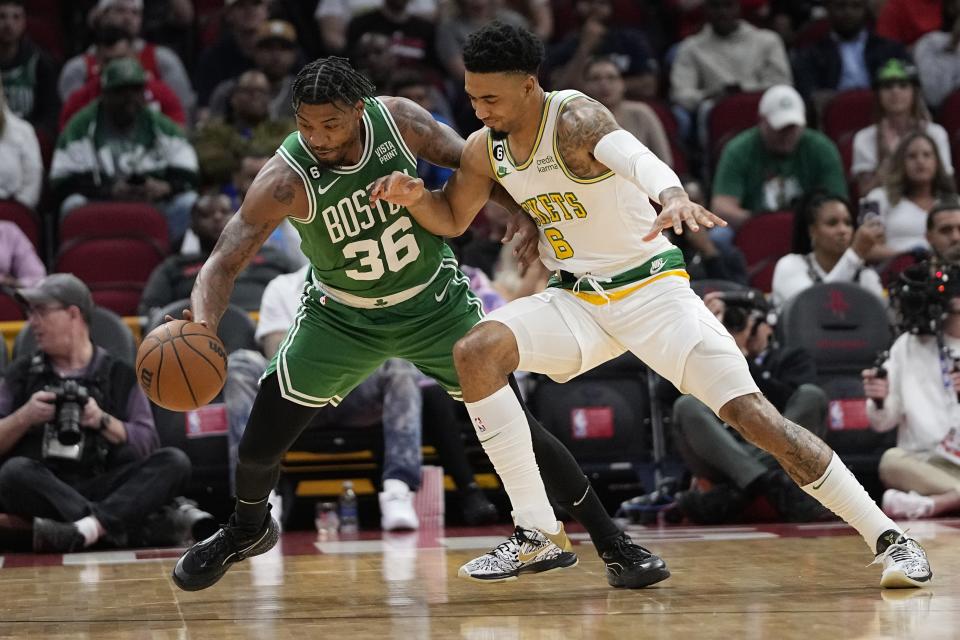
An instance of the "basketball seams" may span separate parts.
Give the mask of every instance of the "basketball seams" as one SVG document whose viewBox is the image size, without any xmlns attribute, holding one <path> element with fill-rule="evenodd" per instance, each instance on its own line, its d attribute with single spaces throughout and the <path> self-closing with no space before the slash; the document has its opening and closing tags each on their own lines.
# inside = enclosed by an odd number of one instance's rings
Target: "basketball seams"
<svg viewBox="0 0 960 640">
<path fill-rule="evenodd" d="M 194 407 L 199 406 L 196 395 L 193 390 L 192 386 L 175 344 L 171 339 L 170 345 L 177 360 L 178 365 L 180 369 L 183 380 L 191 396 Z"/>
<path fill-rule="evenodd" d="M 157 344 L 151 347 L 141 355 L 138 353 L 138 357 L 136 365 L 136 369 L 139 371 L 145 359 L 159 347 L 163 347 L 164 341 L 155 336 L 149 336 L 144 339 L 139 349 L 142 350 L 147 341 L 152 340 L 157 342 Z"/>
<path fill-rule="evenodd" d="M 224 378 L 216 364 L 209 359 L 206 355 L 190 343 L 188 340 L 185 339 L 181 342 L 192 350 L 213 368 L 217 375 L 219 380 L 222 382 Z M 210 338 L 210 334 L 188 334 Z"/>
</svg>

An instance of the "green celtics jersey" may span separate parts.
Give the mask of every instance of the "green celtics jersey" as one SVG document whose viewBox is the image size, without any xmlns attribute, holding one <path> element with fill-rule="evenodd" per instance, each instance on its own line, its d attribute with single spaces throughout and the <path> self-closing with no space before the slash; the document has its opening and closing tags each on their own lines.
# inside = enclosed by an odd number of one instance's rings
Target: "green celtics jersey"
<svg viewBox="0 0 960 640">
<path fill-rule="evenodd" d="M 376 179 L 398 170 L 416 177 L 416 159 L 407 147 L 388 109 L 380 99 L 367 99 L 362 121 L 364 132 L 364 148 L 358 163 L 350 167 L 322 168 L 298 132 L 291 133 L 278 150 L 278 154 L 301 177 L 307 192 L 309 214 L 306 220 L 289 218 L 301 237 L 301 248 L 312 264 L 314 278 L 333 298 L 361 303 L 371 299 L 373 305 L 382 306 L 400 294 L 426 285 L 437 276 L 443 258 L 452 258 L 452 252 L 440 238 L 423 229 L 405 208 L 382 201 L 370 206 L 369 190 Z"/>
</svg>

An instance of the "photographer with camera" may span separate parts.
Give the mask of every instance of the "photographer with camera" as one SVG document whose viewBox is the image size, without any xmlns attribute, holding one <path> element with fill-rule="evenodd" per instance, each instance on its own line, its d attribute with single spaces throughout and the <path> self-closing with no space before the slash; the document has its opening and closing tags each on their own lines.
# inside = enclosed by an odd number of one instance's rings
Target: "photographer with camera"
<svg viewBox="0 0 960 640">
<path fill-rule="evenodd" d="M 182 451 L 172 448 L 160 448 L 148 400 L 137 383 L 133 369 L 90 341 L 90 324 L 94 306 L 89 289 L 75 275 L 58 273 L 44 278 L 33 288 L 17 290 L 17 298 L 24 306 L 38 348 L 11 363 L 0 384 L 0 510 L 23 519 L 24 529 L 32 531 L 32 549 L 41 552 L 69 552 L 88 547 L 99 540 L 124 547 L 130 533 L 137 534 L 149 514 L 171 501 L 190 474 L 190 461 Z"/>
<path fill-rule="evenodd" d="M 717 524 L 736 520 L 753 497 L 764 495 L 782 518 L 797 521 L 821 519 L 829 513 L 793 483 L 771 455 L 743 439 L 735 430 L 724 424 L 711 409 L 694 397 L 688 395 L 678 398 L 673 406 L 673 427 L 679 450 L 686 464 L 696 476 L 710 481 L 713 487 L 705 491 L 692 490 L 676 494 L 677 507 L 691 520 L 705 524 Z M 819 436 L 823 435 L 828 405 L 827 395 L 814 384 L 816 370 L 812 355 L 798 348 L 783 349 L 771 340 L 776 319 L 762 293 L 756 290 L 728 292 L 710 292 L 703 301 L 729 331 L 746 358 L 752 375 L 762 392 L 784 416 Z"/>
<path fill-rule="evenodd" d="M 872 429 L 881 432 L 897 429 L 897 446 L 886 451 L 880 460 L 879 475 L 886 488 L 881 506 L 889 516 L 911 519 L 935 516 L 960 510 L 960 372 L 957 365 L 960 354 L 960 267 L 923 263 L 903 271 L 898 284 L 891 288 L 891 297 L 902 333 L 896 340 L 882 365 L 862 372 L 868 415 Z"/>
</svg>

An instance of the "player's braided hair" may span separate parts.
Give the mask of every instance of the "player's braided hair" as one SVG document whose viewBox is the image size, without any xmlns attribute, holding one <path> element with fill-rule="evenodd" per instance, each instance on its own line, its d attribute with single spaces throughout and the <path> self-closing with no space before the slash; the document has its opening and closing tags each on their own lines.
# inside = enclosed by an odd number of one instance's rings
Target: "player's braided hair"
<svg viewBox="0 0 960 640">
<path fill-rule="evenodd" d="M 463 50 L 463 59 L 466 70 L 472 73 L 507 73 L 518 72 L 536 75 L 544 58 L 544 46 L 538 37 L 526 29 L 494 20 L 469 36 Z"/>
<path fill-rule="evenodd" d="M 373 97 L 376 89 L 373 83 L 358 71 L 354 69 L 346 58 L 332 56 L 325 58 L 320 58 L 304 66 L 296 76 L 292 90 L 292 102 L 294 110 L 298 110 L 301 104 L 324 104 L 340 102 L 352 105 L 360 100 Z"/>
</svg>

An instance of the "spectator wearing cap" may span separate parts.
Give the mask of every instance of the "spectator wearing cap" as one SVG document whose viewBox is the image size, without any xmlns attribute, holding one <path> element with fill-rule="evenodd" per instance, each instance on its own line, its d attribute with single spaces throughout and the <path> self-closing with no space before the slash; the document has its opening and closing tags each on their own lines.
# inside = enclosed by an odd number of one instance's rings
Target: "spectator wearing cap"
<svg viewBox="0 0 960 640">
<path fill-rule="evenodd" d="M 148 400 L 137 382 L 134 368 L 92 343 L 89 333 L 94 306 L 89 289 L 72 274 L 57 273 L 44 278 L 33 288 L 17 290 L 17 299 L 26 306 L 28 319 L 37 348 L 11 363 L 0 383 L 0 511 L 22 517 L 31 533 L 35 552 L 75 552 L 100 541 L 123 547 L 142 526 L 148 515 L 171 500 L 190 476 L 190 460 L 180 449 L 160 447 Z M 62 443 L 54 426 L 59 402 L 72 401 L 79 404 L 79 444 Z"/>
<path fill-rule="evenodd" d="M 869 88 L 880 67 L 891 58 L 909 59 L 903 44 L 877 35 L 870 21 L 870 12 L 867 0 L 827 0 L 826 7 L 830 29 L 818 39 L 793 54 L 793 66 L 795 86 L 804 97 L 818 105 L 823 104 L 834 92 L 847 90 Z"/>
<path fill-rule="evenodd" d="M 792 74 L 783 42 L 775 32 L 755 27 L 740 19 L 740 0 L 706 0 L 704 6 L 707 23 L 700 32 L 683 40 L 679 45 L 670 75 L 672 101 L 688 112 L 696 111 L 704 101 L 732 91 L 761 91 L 778 84 L 792 84 Z"/>
<path fill-rule="evenodd" d="M 135 39 L 129 36 L 126 31 L 114 26 L 105 26 L 98 31 L 95 46 L 95 54 L 101 67 L 114 60 L 124 58 L 136 59 L 135 52 Z M 146 103 L 151 109 L 159 111 L 181 126 L 186 126 L 186 115 L 178 97 L 168 85 L 149 73 L 144 90 Z M 100 75 L 95 75 L 84 86 L 71 93 L 67 99 L 60 114 L 59 129 L 62 130 L 73 115 L 101 95 Z"/>
<path fill-rule="evenodd" d="M 92 200 L 143 201 L 156 205 L 166 216 L 171 237 L 175 241 L 183 235 L 189 223 L 189 213 L 196 196 L 194 190 L 198 176 L 197 156 L 179 126 L 163 115 L 146 108 L 144 96 L 146 73 L 136 60 L 128 57 L 110 62 L 104 69 L 101 78 L 102 96 L 76 114 L 68 123 L 58 140 L 51 168 L 51 187 L 62 202 L 61 213 L 65 216 L 72 208 Z"/>
<path fill-rule="evenodd" d="M 43 168 L 39 143 L 33 127 L 26 121 L 15 115 L 6 103 L 4 86 L 0 81 L 0 200 L 13 200 L 31 209 L 35 209 L 39 201 L 43 176 Z"/>
<path fill-rule="evenodd" d="M 434 23 L 411 13 L 411 0 L 385 0 L 380 7 L 368 12 L 358 15 L 351 20 L 347 32 L 347 48 L 352 50 L 364 33 L 379 33 L 390 37 L 394 58 L 403 66 L 415 66 L 434 71 L 440 71 L 440 65 L 436 55 L 436 31 Z"/>
<path fill-rule="evenodd" d="M 943 23 L 940 30 L 928 33 L 920 38 L 914 46 L 914 58 L 917 65 L 926 102 L 932 108 L 937 109 L 949 94 L 960 88 L 960 0 L 943 0 Z"/>
<path fill-rule="evenodd" d="M 933 122 L 922 96 L 916 67 L 899 59 L 889 59 L 878 71 L 875 77 L 875 90 L 877 118 L 875 124 L 856 132 L 853 142 L 853 157 L 850 173 L 856 178 L 860 193 L 865 193 L 882 183 L 886 163 L 899 143 L 907 133 L 919 131 L 925 132 L 935 142 L 943 170 L 950 176 L 954 173 L 948 135 L 942 126 Z"/>
<path fill-rule="evenodd" d="M 100 0 L 90 12 L 90 23 L 95 31 L 105 27 L 116 27 L 122 29 L 133 41 L 133 51 L 143 67 L 150 75 L 164 82 L 176 94 L 182 108 L 188 113 L 192 112 L 196 99 L 189 77 L 179 57 L 169 48 L 149 43 L 140 37 L 143 24 L 143 0 Z M 100 76 L 103 64 L 96 55 L 96 47 L 92 46 L 85 52 L 67 61 L 60 74 L 59 91 L 61 100 L 66 101 L 73 92 L 82 87 L 91 79 Z"/>
<path fill-rule="evenodd" d="M 728 227 L 711 230 L 711 235 L 718 244 L 729 245 L 737 228 L 754 215 L 764 212 L 788 209 L 804 194 L 818 188 L 830 194 L 846 197 L 847 189 L 839 154 L 833 143 L 822 133 L 806 127 L 805 105 L 799 93 L 790 86 L 778 85 L 764 92 L 759 105 L 760 124 L 735 136 L 723 149 L 714 178 L 711 209 L 729 223 Z"/>
<path fill-rule="evenodd" d="M 17 116 L 29 122 L 52 139 L 57 132 L 56 121 L 60 102 L 57 92 L 57 71 L 55 63 L 47 54 L 35 46 L 26 34 L 26 18 L 24 0 L 0 0 L 0 79 L 4 85 L 9 109 Z"/>
<path fill-rule="evenodd" d="M 614 62 L 623 77 L 626 96 L 636 99 L 655 97 L 658 89 L 657 82 L 658 65 L 644 34 L 638 29 L 613 23 L 613 0 L 577 0 L 575 7 L 582 26 L 549 51 L 546 61 L 552 84 L 556 86 L 583 89 L 586 65 L 593 56 L 603 56 Z"/>
<path fill-rule="evenodd" d="M 299 55 L 296 30 L 288 21 L 273 20 L 262 23 L 257 38 L 254 56 L 256 63 L 255 71 L 260 71 L 266 80 L 265 86 L 259 73 L 251 86 L 250 71 L 245 72 L 239 78 L 223 81 L 214 89 L 210 101 L 210 115 L 227 120 L 233 102 L 237 97 L 238 90 L 242 93 L 247 88 L 260 93 L 266 87 L 267 109 L 268 118 L 275 120 L 293 118 L 292 96 L 293 74 Z M 259 98 L 262 94 L 252 95 L 243 98 Z M 246 83 L 240 82 L 245 78 Z"/>
<path fill-rule="evenodd" d="M 197 66 L 195 77 L 195 85 L 198 89 L 198 103 L 203 109 L 208 106 L 213 91 L 222 81 L 236 78 L 242 73 L 255 67 L 256 44 L 262 26 L 268 19 L 268 9 L 265 0 L 226 0 L 224 12 L 224 25 L 218 41 L 201 53 Z M 206 119 L 202 113 L 200 120 Z"/>
</svg>

